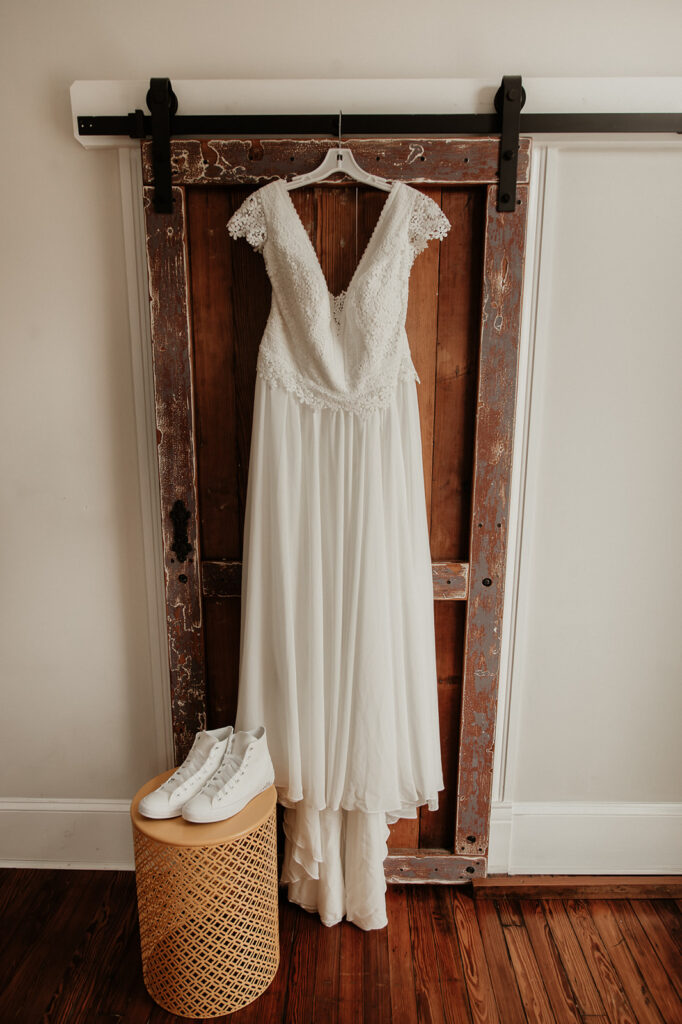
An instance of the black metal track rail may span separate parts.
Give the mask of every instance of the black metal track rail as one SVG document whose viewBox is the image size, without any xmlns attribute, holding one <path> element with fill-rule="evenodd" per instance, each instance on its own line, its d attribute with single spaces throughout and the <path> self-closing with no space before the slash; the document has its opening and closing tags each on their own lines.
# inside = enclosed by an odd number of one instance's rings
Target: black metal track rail
<svg viewBox="0 0 682 1024">
<path fill-rule="evenodd" d="M 519 133 L 645 132 L 682 133 L 682 113 L 648 113 L 520 114 L 526 98 L 520 76 L 504 76 L 494 98 L 495 113 L 467 114 L 342 114 L 343 136 L 420 136 L 500 135 L 498 210 L 513 213 L 516 209 L 516 183 Z M 172 212 L 173 200 L 171 184 L 170 137 L 267 136 L 317 136 L 339 138 L 339 114 L 221 115 L 177 115 L 178 103 L 169 78 L 152 78 L 146 100 L 151 113 L 148 117 L 139 108 L 125 116 L 77 116 L 78 133 L 83 137 L 104 136 L 153 137 L 154 202 L 157 213 Z"/>
<path fill-rule="evenodd" d="M 336 137 L 338 133 L 338 114 L 234 115 L 180 115 L 173 118 L 173 137 L 217 136 L 222 135 L 248 136 L 315 135 Z M 442 135 L 448 137 L 467 134 L 482 135 L 500 134 L 500 120 L 498 114 L 343 114 L 343 135 Z M 682 133 L 682 113 L 559 113 L 520 114 L 520 131 L 528 133 L 592 133 L 603 132 Z M 143 137 L 152 134 L 152 117 L 144 114 L 139 121 L 143 134 L 131 133 L 131 115 L 117 116 L 79 116 L 77 120 L 79 136 L 118 136 Z"/>
</svg>

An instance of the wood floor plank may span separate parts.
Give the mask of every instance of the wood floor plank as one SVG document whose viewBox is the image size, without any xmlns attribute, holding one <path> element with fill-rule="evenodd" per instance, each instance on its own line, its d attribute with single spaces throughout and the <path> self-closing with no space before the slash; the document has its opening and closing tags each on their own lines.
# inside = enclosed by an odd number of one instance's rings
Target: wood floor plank
<svg viewBox="0 0 682 1024">
<path fill-rule="evenodd" d="M 136 901 L 134 875 L 130 872 L 104 872 L 103 886 L 95 914 L 84 930 L 81 940 L 76 947 L 69 963 L 62 975 L 43 1016 L 43 1024 L 90 1024 L 93 1018 L 91 1007 L 101 1005 L 102 981 L 98 976 L 98 966 L 103 963 L 117 965 L 135 929 L 136 915 L 130 913 Z M 141 965 L 140 955 L 138 969 Z"/>
<path fill-rule="evenodd" d="M 666 930 L 675 944 L 678 953 L 682 953 L 682 915 L 675 901 L 667 899 L 657 899 L 650 902 L 658 914 Z"/>
<path fill-rule="evenodd" d="M 297 906 L 299 921 L 290 953 L 290 968 L 284 1017 L 286 1024 L 310 1024 L 314 997 L 314 985 L 309 982 L 315 978 L 316 970 L 319 929 L 324 926 L 316 915 Z"/>
<path fill-rule="evenodd" d="M 486 957 L 488 968 L 500 1013 L 505 1024 L 525 1024 L 526 1017 L 509 951 L 504 938 L 503 931 L 495 900 L 474 900 L 475 909 Z"/>
<path fill-rule="evenodd" d="M 241 1011 L 216 1020 L 216 1024 L 467 1024 L 478 1021 L 519 1024 L 543 1022 L 609 1024 L 682 1024 L 682 1003 L 674 984 L 680 985 L 680 916 L 677 902 L 667 897 L 660 900 L 541 900 L 504 893 L 500 900 L 474 897 L 462 887 L 402 885 L 387 887 L 388 928 L 365 932 L 346 921 L 327 929 L 316 916 L 289 902 L 284 889 L 280 890 L 280 965 L 275 979 L 260 997 Z M 0 877 L 0 904 L 6 909 L 0 936 L 5 983 L 0 989 L 0 1022 L 6 1024 L 172 1024 L 177 1019 L 155 1004 L 143 986 L 134 872 L 11 870 Z"/>
<path fill-rule="evenodd" d="M 317 938 L 318 945 L 316 974 L 314 984 L 314 996 L 312 1018 L 313 1024 L 337 1024 L 339 1011 L 339 980 L 341 944 L 341 930 L 337 927 L 327 927 L 322 925 Z"/>
<path fill-rule="evenodd" d="M 363 1019 L 366 1024 L 391 1024 L 392 1010 L 388 956 L 388 937 L 387 928 L 368 930 L 363 936 L 363 973 L 362 977 L 363 997 Z"/>
<path fill-rule="evenodd" d="M 282 887 L 279 892 L 278 910 L 279 916 L 280 948 L 280 962 L 273 981 L 257 1001 L 260 1020 L 264 1023 L 281 1024 L 284 1020 L 285 1009 L 291 981 L 290 975 L 292 958 L 291 954 L 297 942 L 297 933 L 306 912 L 288 900 L 286 896 L 286 887 Z M 245 1011 L 239 1011 L 229 1016 L 230 1024 L 242 1024 L 240 1017 Z"/>
<path fill-rule="evenodd" d="M 504 895 L 495 900 L 502 926 L 507 927 L 513 926 L 524 927 L 524 923 L 520 908 L 518 897 L 510 895 Z"/>
<path fill-rule="evenodd" d="M 558 1024 L 581 1024 L 582 1020 L 570 982 L 564 970 L 560 956 L 545 916 L 542 901 L 534 899 L 520 899 L 520 907 L 523 918 L 553 1012 Z"/>
<path fill-rule="evenodd" d="M 445 1018 L 436 959 L 435 946 L 432 924 L 426 908 L 421 887 L 409 886 L 407 896 L 407 902 L 413 955 L 415 988 L 417 1007 L 417 1020 L 422 1024 L 445 1024 Z"/>
<path fill-rule="evenodd" d="M 646 900 L 632 901 L 631 905 L 638 918 L 669 977 L 677 993 L 678 997 L 682 997 L 682 960 L 676 948 L 674 941 L 667 931 L 651 902 Z"/>
<path fill-rule="evenodd" d="M 17 869 L 21 877 L 19 885 L 8 887 L 8 897 L 16 897 L 17 902 L 8 906 L 2 920 L 4 925 L 0 931 L 0 977 L 12 977 L 22 958 L 18 950 L 32 948 L 36 943 L 46 938 L 44 921 L 50 918 L 67 891 L 72 891 L 78 880 L 77 876 L 67 871 L 55 871 L 35 869 Z M 12 870 L 6 868 L 3 874 L 12 875 Z"/>
<path fill-rule="evenodd" d="M 153 1005 L 153 1000 L 146 990 L 142 975 L 140 937 L 136 900 L 133 896 L 130 906 L 125 908 L 126 912 L 121 922 L 121 938 L 122 947 L 119 954 L 113 951 L 112 955 L 117 957 L 116 961 L 108 966 L 107 977 L 100 980 L 99 989 L 93 1009 L 93 1024 L 147 1024 Z M 132 877 L 134 886 L 134 873 L 130 872 Z"/>
<path fill-rule="evenodd" d="M 641 923 L 630 902 L 626 900 L 608 900 L 608 904 L 633 957 L 646 980 L 650 991 L 666 1024 L 671 1021 L 682 1020 L 682 1004 Z"/>
<path fill-rule="evenodd" d="M 26 922 L 28 908 L 36 901 L 37 893 L 46 877 L 46 872 L 39 869 L 4 869 L 0 871 L 0 916 L 3 926 L 0 930 L 0 965 L 7 947 L 12 945 L 15 932 Z"/>
<path fill-rule="evenodd" d="M 339 974 L 339 1024 L 359 1024 L 363 1019 L 363 988 L 362 983 L 363 961 L 363 932 L 353 924 L 344 920 L 337 925 L 341 932 L 340 944 L 341 948 Z"/>
<path fill-rule="evenodd" d="M 446 887 L 438 885 L 428 888 L 428 911 L 432 919 L 436 954 L 444 1013 L 446 1024 L 471 1024 L 472 1018 L 463 970 L 458 938 L 453 915 L 452 906 Z"/>
<path fill-rule="evenodd" d="M 543 900 L 543 909 L 553 938 L 560 956 L 564 971 L 569 980 L 580 1012 L 584 1016 L 605 1016 L 605 1008 L 567 914 L 562 900 Z"/>
<path fill-rule="evenodd" d="M 11 973 L 0 989 L 0 1020 L 31 1020 L 31 1007 L 42 1015 L 59 983 L 60 978 L 70 962 L 75 948 L 96 912 L 101 894 L 101 882 L 96 871 L 75 871 L 45 869 L 50 872 L 46 879 L 48 900 L 39 904 L 40 910 L 30 915 L 33 926 L 28 933 L 23 932 L 22 947 L 14 947 L 18 955 Z"/>
<path fill-rule="evenodd" d="M 393 997 L 393 1024 L 413 1024 L 417 1019 L 415 985 L 407 899 L 407 885 L 389 885 L 386 894 L 388 925 L 388 944 L 390 980 Z"/>
<path fill-rule="evenodd" d="M 585 958 L 594 980 L 599 989 L 609 1019 L 616 1024 L 637 1024 L 637 1020 L 597 929 L 584 900 L 566 900 L 566 906 L 568 915 L 584 954 Z"/>
<path fill-rule="evenodd" d="M 524 1007 L 528 1017 L 535 1024 L 554 1024 L 555 1020 L 528 934 L 525 927 L 512 926 L 503 928 L 503 934 L 506 942 Z"/>
<path fill-rule="evenodd" d="M 453 914 L 458 937 L 469 1001 L 473 1021 L 487 1024 L 503 1020 L 498 1009 L 487 964 L 481 935 L 472 897 L 459 887 L 454 887 L 449 891 L 452 902 Z"/>
<path fill-rule="evenodd" d="M 592 918 L 639 1024 L 665 1024 L 644 978 L 622 934 L 616 918 L 607 902 L 602 900 L 590 900 L 587 905 Z"/>
</svg>

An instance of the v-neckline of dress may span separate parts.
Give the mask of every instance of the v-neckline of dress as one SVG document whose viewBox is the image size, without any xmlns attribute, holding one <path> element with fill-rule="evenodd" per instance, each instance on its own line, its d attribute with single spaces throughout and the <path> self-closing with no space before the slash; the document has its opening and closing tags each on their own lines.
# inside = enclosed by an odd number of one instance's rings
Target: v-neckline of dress
<svg viewBox="0 0 682 1024">
<path fill-rule="evenodd" d="M 399 186 L 404 185 L 402 179 L 394 179 L 378 218 L 347 286 L 340 293 L 335 294 L 330 290 L 321 264 L 314 246 L 285 184 L 283 178 L 276 178 L 274 183 L 277 187 L 277 191 L 282 195 L 300 228 L 310 248 L 313 260 L 317 270 L 328 294 L 335 302 L 348 295 L 358 276 L 380 227 L 385 221 L 389 209 L 396 204 L 392 201 L 399 190 Z"/>
</svg>

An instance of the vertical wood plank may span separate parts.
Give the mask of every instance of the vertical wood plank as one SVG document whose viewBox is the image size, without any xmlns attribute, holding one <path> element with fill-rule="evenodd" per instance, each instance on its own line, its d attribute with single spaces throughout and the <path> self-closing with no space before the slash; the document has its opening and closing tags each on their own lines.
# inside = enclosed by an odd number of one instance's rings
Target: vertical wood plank
<svg viewBox="0 0 682 1024">
<path fill-rule="evenodd" d="M 507 526 L 514 417 L 515 412 L 526 215 L 528 186 L 517 187 L 518 210 L 512 215 L 496 212 L 497 186 L 488 187 L 483 280 L 483 305 L 479 364 L 470 547 L 470 572 L 460 731 L 455 852 L 469 856 L 487 854 L 488 847 L 495 719 L 496 715 L 507 539 Z"/>
<path fill-rule="evenodd" d="M 433 476 L 430 529 L 432 559 L 437 560 L 468 560 L 478 362 L 480 343 L 481 288 L 485 215 L 485 190 L 472 188 L 447 189 L 442 195 L 442 208 L 452 226 L 440 247 L 438 323 L 436 348 L 435 433 L 433 455 Z"/>
<path fill-rule="evenodd" d="M 243 263 L 246 258 L 250 272 L 258 256 L 249 246 L 238 246 L 230 239 L 224 226 L 236 206 L 246 197 L 245 190 L 201 190 L 187 189 L 186 195 L 193 345 L 193 383 L 196 414 L 196 436 L 201 549 L 203 559 L 241 559 L 241 513 L 238 490 L 235 486 L 237 475 L 235 357 L 241 340 L 234 328 L 234 314 L 242 314 L 246 300 L 234 304 L 233 265 Z"/>
<path fill-rule="evenodd" d="M 207 728 L 218 728 L 235 722 L 237 704 L 240 637 L 241 603 L 239 597 L 217 598 L 204 597 L 204 608 L 207 705 Z"/>
<path fill-rule="evenodd" d="M 154 212 L 152 188 L 146 187 L 144 191 L 147 254 L 151 305 L 151 330 L 156 407 L 157 446 L 161 505 L 166 608 L 174 746 L 176 764 L 186 757 L 197 730 L 206 727 L 206 700 L 201 592 L 196 452 L 195 447 L 193 390 L 191 376 L 192 359 L 188 288 L 187 242 L 184 188 L 173 187 L 174 211 L 171 215 Z M 174 551 L 174 529 L 171 514 L 176 502 L 180 502 L 187 517 L 186 527 L 189 550 Z"/>
<path fill-rule="evenodd" d="M 412 266 L 409 282 L 409 296 L 406 321 L 406 329 L 413 362 L 420 380 L 417 386 L 421 430 L 427 521 L 431 524 L 432 487 L 434 452 L 437 339 L 439 312 L 442 297 L 439 293 L 439 266 L 441 254 L 441 246 L 437 240 L 432 240 L 425 251 L 421 253 Z M 440 205 L 443 200 L 441 188 L 420 186 L 420 190 Z"/>
<path fill-rule="evenodd" d="M 439 725 L 441 750 L 441 759 L 445 788 L 439 792 L 438 810 L 432 811 L 421 807 L 419 817 L 419 838 L 418 843 L 421 848 L 434 848 L 451 849 L 454 839 L 454 831 L 453 827 L 456 799 L 456 782 L 458 747 L 458 731 L 461 697 L 460 686 L 438 682 L 438 693 Z"/>
</svg>

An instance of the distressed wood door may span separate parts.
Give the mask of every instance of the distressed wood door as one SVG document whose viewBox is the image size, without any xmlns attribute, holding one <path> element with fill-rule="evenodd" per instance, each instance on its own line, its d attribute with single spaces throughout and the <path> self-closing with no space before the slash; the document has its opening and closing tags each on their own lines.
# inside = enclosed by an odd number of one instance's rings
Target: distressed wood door
<svg viewBox="0 0 682 1024">
<path fill-rule="evenodd" d="M 388 880 L 454 882 L 485 874 L 489 832 L 491 780 L 507 536 L 507 518 L 531 139 L 520 139 L 516 212 L 496 212 L 498 138 L 381 139 L 346 142 L 361 165 L 388 178 L 401 178 L 437 201 L 453 226 L 443 242 L 433 241 L 414 263 L 410 280 L 407 332 L 417 373 L 427 507 L 433 568 L 440 726 L 445 786 L 435 813 L 422 808 L 417 819 L 404 819 L 392 826 L 385 869 Z M 174 213 L 154 213 L 151 142 L 142 144 L 170 673 L 176 764 L 184 758 L 197 729 L 233 723 L 237 706 L 242 543 L 257 351 L 269 310 L 271 290 L 262 256 L 229 237 L 225 223 L 250 192 L 272 179 L 308 171 L 320 162 L 330 144 L 325 139 L 222 139 L 172 141 Z M 384 202 L 386 194 L 345 179 L 289 193 L 313 243 L 330 287 L 336 294 L 347 286 Z"/>
</svg>

